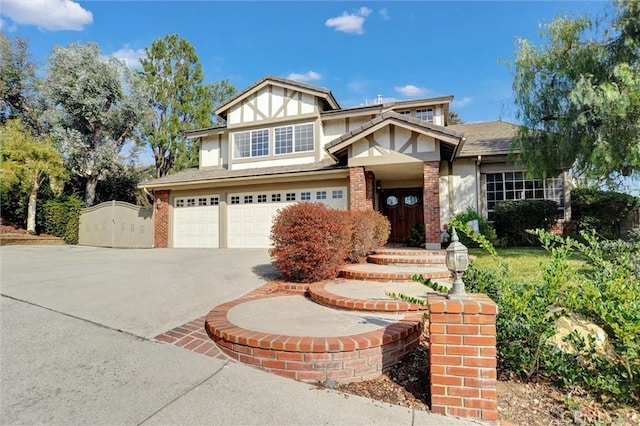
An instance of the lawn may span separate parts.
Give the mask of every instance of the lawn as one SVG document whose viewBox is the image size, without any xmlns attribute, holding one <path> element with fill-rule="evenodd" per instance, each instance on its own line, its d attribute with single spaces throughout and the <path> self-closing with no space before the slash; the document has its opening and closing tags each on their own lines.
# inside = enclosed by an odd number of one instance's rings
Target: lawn
<svg viewBox="0 0 640 426">
<path fill-rule="evenodd" d="M 522 281 L 537 280 L 541 278 L 544 266 L 551 261 L 551 254 L 542 248 L 522 247 L 524 248 L 506 248 L 496 249 L 498 254 L 509 266 L 510 278 Z M 492 269 L 497 266 L 496 261 L 483 249 L 470 249 L 469 251 L 475 265 L 480 267 Z M 570 257 L 568 262 L 571 268 L 575 270 L 586 267 L 586 262 L 576 255 Z"/>
</svg>

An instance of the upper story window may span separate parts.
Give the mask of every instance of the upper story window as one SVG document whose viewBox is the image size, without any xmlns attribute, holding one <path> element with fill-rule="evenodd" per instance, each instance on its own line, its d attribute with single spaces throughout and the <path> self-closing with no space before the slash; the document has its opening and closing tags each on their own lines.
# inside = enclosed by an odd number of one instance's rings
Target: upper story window
<svg viewBox="0 0 640 426">
<path fill-rule="evenodd" d="M 420 109 L 416 110 L 416 118 L 420 120 L 424 121 L 428 123 L 433 123 L 434 115 L 433 108 L 429 108 L 425 109 Z"/>
<path fill-rule="evenodd" d="M 264 156 L 269 156 L 269 131 L 266 129 L 235 133 L 233 136 L 234 158 L 244 158 Z"/>
<path fill-rule="evenodd" d="M 409 110 L 405 110 L 407 111 L 400 111 L 399 114 L 402 115 L 411 116 L 411 111 Z"/>
<path fill-rule="evenodd" d="M 503 172 L 501 173 L 492 173 L 486 175 L 486 197 L 488 217 L 490 221 L 495 219 L 495 206 L 499 203 L 506 200 L 552 200 L 558 203 L 560 211 L 564 212 L 564 183 L 562 175 L 557 177 L 544 180 L 538 179 L 526 179 L 523 172 Z"/>
<path fill-rule="evenodd" d="M 301 125 L 284 126 L 274 128 L 274 134 L 275 142 L 274 151 L 276 155 L 281 154 L 287 154 L 297 152 L 313 151 L 314 147 L 314 128 L 313 124 L 299 124 Z"/>
</svg>

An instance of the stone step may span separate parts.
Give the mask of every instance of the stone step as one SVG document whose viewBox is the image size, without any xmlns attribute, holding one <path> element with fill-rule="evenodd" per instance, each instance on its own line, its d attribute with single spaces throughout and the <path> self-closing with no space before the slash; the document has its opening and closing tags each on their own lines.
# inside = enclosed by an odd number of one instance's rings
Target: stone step
<svg viewBox="0 0 640 426">
<path fill-rule="evenodd" d="M 62 238 L 51 236 L 39 236 L 19 234 L 2 234 L 0 237 L 0 246 L 9 245 L 62 245 L 66 244 Z"/>
<path fill-rule="evenodd" d="M 215 307 L 206 317 L 205 328 L 210 337 L 226 355 L 239 361 L 282 376 L 313 383 L 330 379 L 345 383 L 367 380 L 380 376 L 418 344 L 423 328 L 423 312 L 411 312 L 399 314 L 365 312 L 361 313 L 341 311 L 322 306 L 299 295 L 277 295 L 258 297 L 249 295 Z"/>
<path fill-rule="evenodd" d="M 416 267 L 382 265 L 372 264 L 356 264 L 354 265 L 347 265 L 342 267 L 339 273 L 339 277 L 354 280 L 360 280 L 384 282 L 399 281 L 413 281 L 411 277 L 414 275 L 420 275 L 424 278 L 437 279 L 448 279 L 452 273 L 443 266 L 432 265 Z"/>
<path fill-rule="evenodd" d="M 398 248 L 383 248 L 375 250 L 375 254 L 394 256 L 416 256 L 420 257 L 427 256 L 444 256 L 446 252 L 445 250 L 428 250 L 421 248 L 403 247 Z"/>
<path fill-rule="evenodd" d="M 393 312 L 405 312 L 426 310 L 426 306 L 392 298 L 389 293 L 403 294 L 426 302 L 426 295 L 435 290 L 416 282 L 391 282 L 387 283 L 337 279 L 335 280 L 311 284 L 308 289 L 308 297 L 315 302 L 331 308 L 358 311 Z"/>
<path fill-rule="evenodd" d="M 436 265 L 437 266 L 445 266 L 445 257 L 443 254 L 419 256 L 411 255 L 412 256 L 406 255 L 376 254 L 367 256 L 367 262 L 370 263 L 382 265 L 399 266 L 405 266 L 409 267 L 413 266 L 420 267 Z"/>
</svg>

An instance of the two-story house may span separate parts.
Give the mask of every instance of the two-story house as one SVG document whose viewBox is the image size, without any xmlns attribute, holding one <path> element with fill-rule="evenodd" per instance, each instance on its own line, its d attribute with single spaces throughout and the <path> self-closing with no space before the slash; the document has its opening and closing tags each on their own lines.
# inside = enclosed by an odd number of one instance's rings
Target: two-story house
<svg viewBox="0 0 640 426">
<path fill-rule="evenodd" d="M 187 138 L 201 138 L 199 167 L 178 172 L 140 185 L 154 193 L 154 247 L 207 247 L 236 248 L 269 247 L 271 221 L 281 207 L 300 202 L 322 202 L 331 207 L 345 209 L 377 209 L 391 221 L 391 241 L 404 241 L 415 224 L 425 223 L 427 247 L 440 248 L 441 227 L 454 215 L 470 206 L 490 218 L 496 203 L 510 199 L 554 199 L 565 209 L 567 198 L 563 175 L 547 181 L 525 179 L 525 174 L 507 159 L 517 127 L 502 121 L 446 126 L 451 96 L 342 108 L 328 89 L 276 77 L 264 77 L 217 108 L 215 113 L 226 121 L 226 125 L 187 132 Z"/>
</svg>

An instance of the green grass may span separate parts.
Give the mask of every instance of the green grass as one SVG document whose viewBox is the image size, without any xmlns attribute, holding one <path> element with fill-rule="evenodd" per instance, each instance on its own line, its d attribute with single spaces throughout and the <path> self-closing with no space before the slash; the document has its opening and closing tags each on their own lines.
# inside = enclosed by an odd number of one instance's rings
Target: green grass
<svg viewBox="0 0 640 426">
<path fill-rule="evenodd" d="M 521 281 L 531 281 L 540 279 L 545 265 L 551 261 L 551 254 L 542 248 L 528 248 L 502 248 L 496 249 L 498 254 L 509 266 L 510 278 Z M 484 249 L 470 249 L 469 254 L 476 258 L 473 261 L 476 266 L 492 269 L 497 266 L 495 261 Z M 586 268 L 586 262 L 577 256 L 572 256 L 568 261 L 571 268 L 575 270 Z"/>
</svg>

